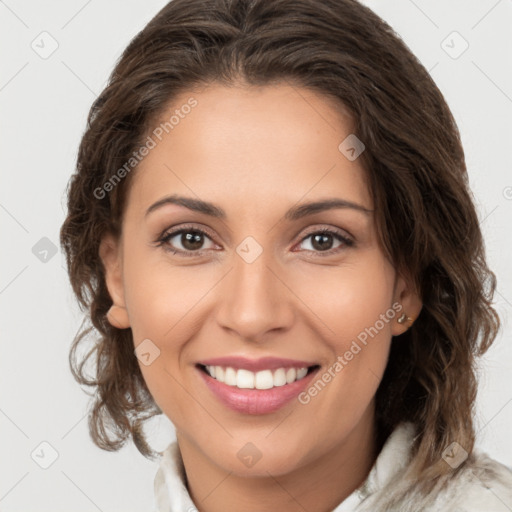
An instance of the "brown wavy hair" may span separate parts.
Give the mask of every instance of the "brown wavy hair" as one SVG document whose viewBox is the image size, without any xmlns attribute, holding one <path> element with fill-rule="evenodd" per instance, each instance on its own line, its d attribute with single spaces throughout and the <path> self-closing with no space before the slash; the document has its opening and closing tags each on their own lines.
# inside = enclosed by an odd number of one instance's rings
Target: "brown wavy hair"
<svg viewBox="0 0 512 512">
<path fill-rule="evenodd" d="M 142 454 L 148 457 L 156 455 L 146 440 L 142 425 L 148 418 L 161 413 L 146 386 L 134 353 L 131 330 L 112 328 L 105 316 L 112 303 L 106 286 L 104 270 L 97 250 L 104 233 L 120 234 L 126 192 L 136 168 L 100 200 L 96 193 L 142 144 L 158 118 L 178 94 L 211 84 L 261 86 L 282 83 L 303 87 L 336 100 L 353 115 L 353 132 L 367 147 L 359 158 L 367 172 L 381 248 L 400 274 L 411 276 L 424 304 L 419 317 L 408 331 L 393 339 L 388 365 L 376 396 L 377 428 L 383 440 L 401 421 L 413 421 L 418 432 L 413 448 L 413 465 L 419 482 L 432 482 L 452 470 L 440 457 L 444 449 L 455 440 L 470 453 L 475 443 L 473 412 L 477 389 L 475 360 L 493 343 L 501 323 L 491 304 L 497 280 L 486 264 L 483 239 L 471 193 L 459 130 L 440 91 L 426 70 L 392 28 L 368 8 L 353 0 L 174 0 L 165 6 L 130 43 L 117 63 L 106 86 L 92 106 L 77 158 L 77 167 L 68 186 L 68 213 L 61 230 L 61 243 L 66 255 L 71 285 L 91 325 L 81 327 L 69 354 L 72 371 L 78 382 L 92 388 L 94 397 L 88 423 L 93 441 L 104 450 L 118 450 L 130 436 Z M 94 344 L 85 354 L 81 347 L 92 333 Z M 90 361 L 92 374 L 85 369 Z"/>
</svg>

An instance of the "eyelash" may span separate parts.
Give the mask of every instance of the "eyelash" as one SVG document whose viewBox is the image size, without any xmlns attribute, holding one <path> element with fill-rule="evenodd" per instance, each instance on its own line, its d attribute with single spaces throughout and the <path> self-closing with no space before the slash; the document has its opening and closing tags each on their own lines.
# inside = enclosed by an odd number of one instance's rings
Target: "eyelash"
<svg viewBox="0 0 512 512">
<path fill-rule="evenodd" d="M 185 233 L 197 233 L 206 236 L 211 240 L 212 236 L 207 232 L 202 229 L 192 226 L 184 226 L 173 231 L 164 232 L 156 241 L 157 247 L 163 247 L 166 251 L 186 257 L 200 256 L 209 249 L 193 251 L 186 251 L 179 249 L 174 249 L 169 246 L 165 247 L 171 239 L 177 235 Z M 342 235 L 337 231 L 326 228 L 321 228 L 307 234 L 300 240 L 299 245 L 307 239 L 314 235 L 320 234 L 331 235 L 345 244 L 337 248 L 326 251 L 312 251 L 315 255 L 320 257 L 331 256 L 343 250 L 343 246 L 350 247 L 355 246 L 355 242 L 351 239 Z"/>
</svg>

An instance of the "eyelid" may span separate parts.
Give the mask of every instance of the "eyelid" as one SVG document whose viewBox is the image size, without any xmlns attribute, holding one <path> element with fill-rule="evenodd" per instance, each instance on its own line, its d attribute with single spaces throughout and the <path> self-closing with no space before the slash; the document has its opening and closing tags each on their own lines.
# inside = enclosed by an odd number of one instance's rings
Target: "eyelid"
<svg viewBox="0 0 512 512">
<path fill-rule="evenodd" d="M 213 241 L 215 235 L 207 227 L 197 223 L 191 224 L 184 224 L 167 228 L 160 234 L 157 240 L 158 241 L 169 236 L 173 236 L 180 233 L 184 231 L 194 231 L 202 233 L 208 236 Z"/>
<path fill-rule="evenodd" d="M 311 227 L 306 228 L 305 233 L 301 239 L 301 241 L 308 236 L 318 233 L 327 232 L 336 234 L 341 237 L 349 240 L 354 242 L 354 237 L 347 231 L 343 229 L 329 225 L 323 224 L 325 225 L 315 225 Z"/>
</svg>

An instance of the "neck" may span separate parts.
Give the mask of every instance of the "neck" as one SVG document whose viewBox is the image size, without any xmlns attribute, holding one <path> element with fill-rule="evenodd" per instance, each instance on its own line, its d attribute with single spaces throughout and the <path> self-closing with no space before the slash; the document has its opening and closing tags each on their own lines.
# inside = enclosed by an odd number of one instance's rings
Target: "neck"
<svg viewBox="0 0 512 512">
<path fill-rule="evenodd" d="M 338 445 L 324 453 L 320 454 L 309 463 L 283 475 L 252 477 L 240 476 L 217 465 L 204 455 L 193 442 L 178 434 L 178 441 L 187 476 L 188 491 L 200 512 L 224 512 L 228 509 L 252 512 L 264 510 L 279 510 L 283 512 L 302 510 L 313 512 L 331 511 L 363 483 L 376 459 L 378 447 L 376 441 L 373 410 L 369 410 L 366 415 Z"/>
</svg>

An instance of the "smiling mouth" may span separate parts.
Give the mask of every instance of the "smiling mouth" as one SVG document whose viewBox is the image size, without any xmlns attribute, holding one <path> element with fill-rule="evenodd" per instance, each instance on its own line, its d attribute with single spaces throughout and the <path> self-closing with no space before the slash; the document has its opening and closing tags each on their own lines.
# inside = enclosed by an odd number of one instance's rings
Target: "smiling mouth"
<svg viewBox="0 0 512 512">
<path fill-rule="evenodd" d="M 244 389 L 266 390 L 286 386 L 303 379 L 308 375 L 318 369 L 320 365 L 314 365 L 307 367 L 284 367 L 273 369 L 266 369 L 255 372 L 245 369 L 238 369 L 228 366 L 218 366 L 197 364 L 197 367 L 202 371 L 215 380 L 233 388 Z"/>
</svg>

